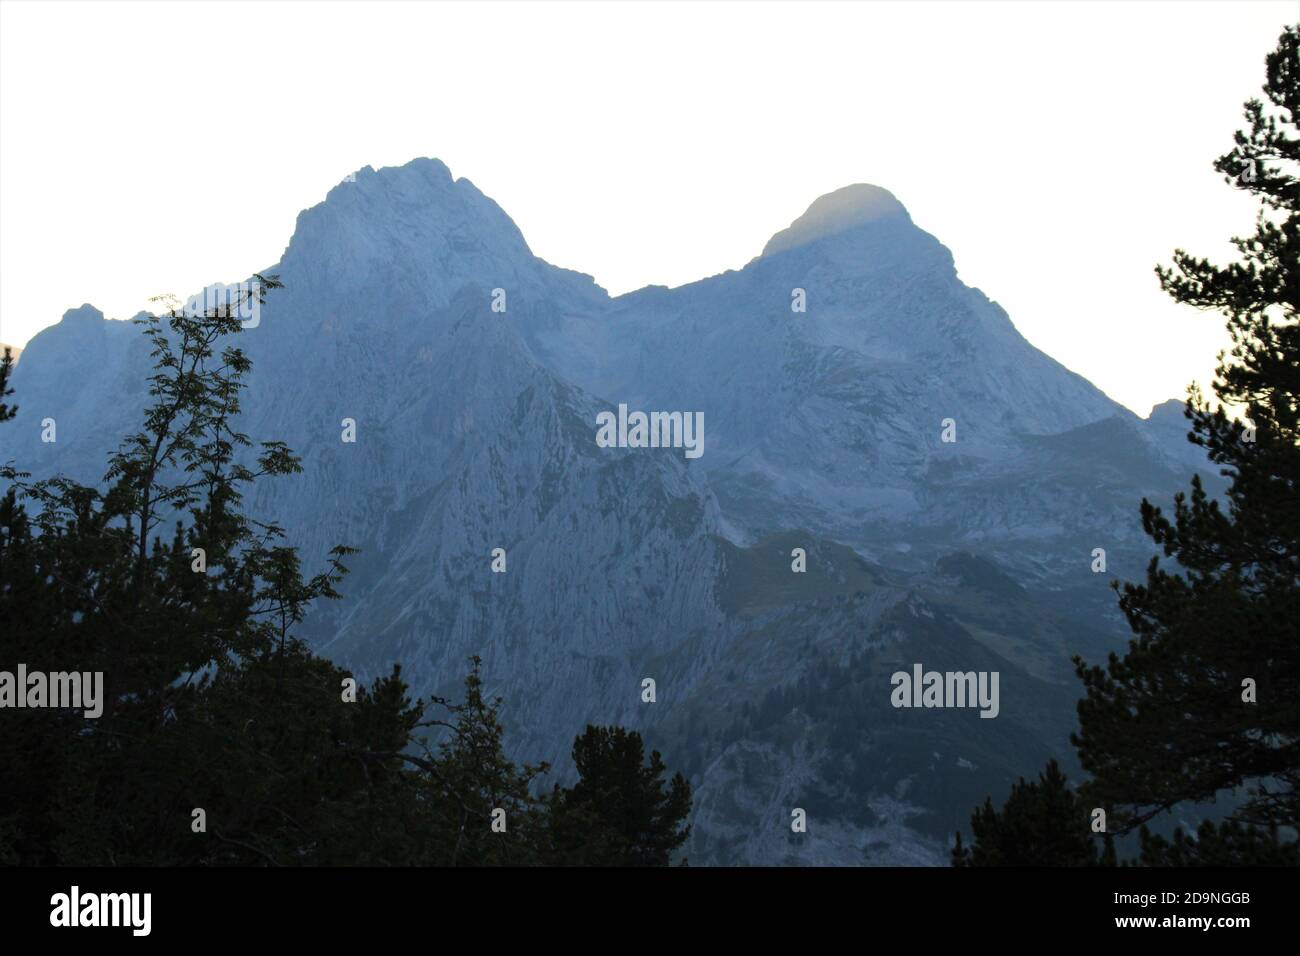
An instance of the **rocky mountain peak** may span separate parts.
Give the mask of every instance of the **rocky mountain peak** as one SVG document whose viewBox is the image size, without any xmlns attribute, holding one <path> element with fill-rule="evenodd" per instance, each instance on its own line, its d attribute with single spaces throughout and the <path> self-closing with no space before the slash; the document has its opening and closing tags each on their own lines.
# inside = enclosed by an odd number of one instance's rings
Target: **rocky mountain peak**
<svg viewBox="0 0 1300 956">
<path fill-rule="evenodd" d="M 853 184 L 819 197 L 808 209 L 787 228 L 774 235 L 765 246 L 762 255 L 766 257 L 852 230 L 874 222 L 890 219 L 901 219 L 910 222 L 910 217 L 905 208 L 888 190 L 869 184 Z"/>
</svg>

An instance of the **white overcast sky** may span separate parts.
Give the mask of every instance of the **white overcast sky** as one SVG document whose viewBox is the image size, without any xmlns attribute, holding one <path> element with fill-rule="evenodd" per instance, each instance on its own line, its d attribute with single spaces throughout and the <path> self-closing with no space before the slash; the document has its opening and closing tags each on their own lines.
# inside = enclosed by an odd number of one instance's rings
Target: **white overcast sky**
<svg viewBox="0 0 1300 956">
<path fill-rule="evenodd" d="M 27 2 L 0 2 L 0 341 L 20 345 L 83 301 L 125 319 L 158 293 L 189 294 L 214 281 L 235 281 L 277 262 L 299 213 L 352 170 L 436 156 L 500 203 L 540 257 L 588 273 L 615 295 L 649 284 L 677 285 L 744 264 L 820 195 L 856 181 L 886 186 L 953 252 L 960 276 L 1001 304 L 1027 339 L 1140 413 L 1209 376 L 1225 337 L 1220 318 L 1176 305 L 1161 293 L 1151 270 L 1177 246 L 1226 259 L 1229 236 L 1250 231 L 1255 206 L 1222 182 L 1210 163 L 1230 146 L 1243 101 L 1260 93 L 1264 60 L 1285 23 L 1300 21 L 1300 2 L 1155 2 L 673 3 Z"/>
</svg>

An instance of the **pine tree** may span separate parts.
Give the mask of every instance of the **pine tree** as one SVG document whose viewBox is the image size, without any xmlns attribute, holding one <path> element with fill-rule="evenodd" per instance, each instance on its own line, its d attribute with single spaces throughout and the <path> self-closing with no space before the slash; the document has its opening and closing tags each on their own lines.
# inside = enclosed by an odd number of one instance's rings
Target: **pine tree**
<svg viewBox="0 0 1300 956">
<path fill-rule="evenodd" d="M 1264 828 L 1243 825 L 1232 820 L 1217 824 L 1206 820 L 1198 829 L 1195 838 L 1189 836 L 1180 828 L 1175 830 L 1171 840 L 1152 834 L 1144 825 L 1140 831 L 1140 864 L 1146 866 L 1300 866 L 1300 843 L 1282 841 L 1276 827 Z"/>
<path fill-rule="evenodd" d="M 1109 837 L 1099 841 L 1091 830 L 1090 810 L 1070 788 L 1056 761 L 1052 759 L 1036 781 L 1018 780 L 1001 810 L 995 809 L 990 797 L 971 816 L 973 843 L 967 848 L 958 832 L 952 853 L 952 866 L 1076 866 L 1113 865 L 1114 850 Z"/>
<path fill-rule="evenodd" d="M 1184 410 L 1191 423 L 1190 440 L 1204 448 L 1230 484 L 1222 502 L 1209 496 L 1196 476 L 1189 494 L 1178 494 L 1171 516 L 1146 500 L 1141 505 L 1142 526 L 1171 563 L 1152 558 L 1143 584 L 1124 584 L 1119 603 L 1135 635 L 1124 657 L 1112 654 L 1105 669 L 1075 660 L 1087 697 L 1079 703 L 1080 730 L 1074 738 L 1084 768 L 1092 774 L 1089 798 L 1111 809 L 1128 830 L 1185 801 L 1207 800 L 1232 789 L 1247 796 L 1238 816 L 1256 824 L 1300 825 L 1300 457 L 1300 182 L 1295 174 L 1300 158 L 1300 33 L 1288 26 L 1266 62 L 1266 103 L 1254 98 L 1244 108 L 1250 129 L 1237 132 L 1233 149 L 1214 163 L 1227 182 L 1259 199 L 1261 206 L 1253 235 L 1234 240 L 1241 260 L 1221 267 L 1178 249 L 1172 267 L 1156 269 L 1163 288 L 1179 302 L 1225 314 L 1234 346 L 1220 358 L 1214 385 L 1219 401 L 1212 403 L 1193 387 Z"/>
<path fill-rule="evenodd" d="M 13 390 L 8 386 L 14 364 L 11 350 L 6 347 L 0 359 L 0 423 L 10 420 L 17 414 L 17 408 L 6 404 L 3 399 L 9 395 L 13 394 Z"/>
<path fill-rule="evenodd" d="M 614 846 L 611 858 L 599 862 L 638 866 L 667 866 L 673 853 L 689 838 L 690 826 L 682 826 L 691 808 L 691 786 L 679 772 L 665 782 L 666 769 L 659 751 L 652 751 L 647 763 L 640 734 L 617 727 L 589 727 L 574 741 L 573 758 L 581 779 L 559 797 L 562 813 L 571 815 L 560 824 L 576 831 L 571 814 L 582 813 L 592 822 L 599 820 L 605 825 L 598 838 Z"/>
<path fill-rule="evenodd" d="M 542 801 L 532 793 L 533 780 L 549 771 L 547 764 L 517 766 L 504 752 L 504 730 L 499 718 L 502 699 L 484 697 L 480 658 L 472 657 L 470 671 L 465 680 L 465 700 L 457 705 L 436 701 L 449 710 L 454 721 L 429 721 L 450 731 L 440 744 L 433 786 L 444 815 L 445 826 L 456 835 L 445 863 L 452 865 L 530 864 L 542 862 L 544 811 Z"/>
</svg>

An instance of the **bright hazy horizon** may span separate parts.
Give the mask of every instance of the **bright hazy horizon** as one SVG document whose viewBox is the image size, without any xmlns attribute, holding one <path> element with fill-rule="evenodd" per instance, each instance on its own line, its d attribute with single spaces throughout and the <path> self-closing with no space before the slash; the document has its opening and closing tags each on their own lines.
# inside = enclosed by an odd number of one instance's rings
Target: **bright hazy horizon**
<svg viewBox="0 0 1300 956">
<path fill-rule="evenodd" d="M 191 294 L 209 283 L 238 281 L 277 262 L 298 216 L 351 171 L 436 156 L 500 204 L 540 258 L 588 274 L 615 296 L 651 284 L 677 286 L 744 265 L 820 196 L 856 182 L 882 186 L 953 253 L 960 277 L 1002 305 L 1026 339 L 1140 414 L 1211 376 L 1216 351 L 1228 344 L 1221 317 L 1176 305 L 1160 291 L 1152 270 L 1178 247 L 1218 260 L 1235 257 L 1228 238 L 1250 232 L 1256 205 L 1211 169 L 1242 123 L 1241 103 L 1260 94 L 1265 57 L 1297 10 L 1294 2 L 906 4 L 409 4 L 405 3 L 259 4 L 254 19 L 234 4 L 12 3 L 0 8 L 0 342 L 21 346 L 83 301 L 125 319 L 159 293 Z"/>
</svg>

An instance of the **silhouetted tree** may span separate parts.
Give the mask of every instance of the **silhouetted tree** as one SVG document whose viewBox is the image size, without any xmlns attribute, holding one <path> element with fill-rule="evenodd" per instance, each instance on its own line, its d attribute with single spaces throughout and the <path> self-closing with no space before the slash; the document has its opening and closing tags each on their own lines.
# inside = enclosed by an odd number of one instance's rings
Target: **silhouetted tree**
<svg viewBox="0 0 1300 956">
<path fill-rule="evenodd" d="M 620 727 L 590 727 L 574 741 L 573 756 L 580 778 L 576 785 L 560 795 L 561 815 L 581 813 L 590 821 L 605 824 L 598 837 L 614 849 L 609 858 L 597 862 L 639 866 L 668 865 L 672 854 L 689 837 L 690 827 L 682 825 L 691 810 L 691 786 L 679 772 L 665 784 L 666 768 L 658 751 L 652 751 L 647 763 L 641 736 Z M 576 830 L 570 815 L 564 825 Z"/>
<path fill-rule="evenodd" d="M 449 734 L 442 742 L 433 785 L 443 817 L 456 836 L 447 862 L 453 865 L 519 864 L 544 862 L 544 804 L 532 795 L 530 788 L 535 778 L 549 770 L 547 764 L 517 766 L 505 753 L 503 743 L 504 730 L 499 720 L 500 698 L 484 698 L 480 659 L 474 656 L 465 684 L 464 703 L 448 706 L 454 721 L 430 721 L 448 728 Z"/>
<path fill-rule="evenodd" d="M 1147 866 L 1300 866 L 1300 842 L 1282 842 L 1276 827 L 1265 828 L 1243 825 L 1233 820 L 1218 824 L 1206 820 L 1198 829 L 1194 839 L 1176 828 L 1171 841 L 1153 834 L 1144 826 L 1140 830 L 1141 847 L 1140 864 Z"/>
<path fill-rule="evenodd" d="M 7 405 L 3 400 L 7 396 L 13 394 L 13 390 L 8 386 L 14 364 L 11 350 L 6 347 L 0 360 L 0 422 L 11 420 L 16 414 L 18 408 Z"/>
<path fill-rule="evenodd" d="M 1091 829 L 1090 810 L 1069 786 L 1056 761 L 1052 759 L 1036 781 L 1019 780 L 1012 788 L 1010 795 L 1001 810 L 995 809 L 990 797 L 971 816 L 973 843 L 967 848 L 958 832 L 952 854 L 953 866 L 1089 866 L 1114 864 L 1114 847 L 1109 835 L 1100 841 Z"/>
<path fill-rule="evenodd" d="M 324 572 L 305 580 L 280 528 L 248 519 L 240 509 L 243 492 L 253 481 L 299 471 L 298 462 L 280 442 L 264 442 L 250 466 L 237 459 L 250 440 L 234 429 L 247 359 L 237 347 L 217 345 L 240 328 L 233 303 L 198 315 L 176 310 L 141 321 L 156 360 L 144 426 L 112 455 L 102 489 L 59 477 L 28 483 L 11 467 L 4 476 L 15 481 L 0 502 L 0 661 L 7 670 L 22 662 L 33 670 L 103 673 L 102 715 L 50 708 L 9 711 L 0 751 L 7 778 L 22 782 L 0 791 L 0 855 L 20 863 L 163 864 L 206 862 L 297 863 L 315 861 L 326 844 L 313 828 L 331 808 L 376 797 L 376 773 L 363 780 L 336 763 L 336 736 L 376 736 L 367 745 L 376 751 L 405 746 L 409 735 L 400 729 L 404 703 L 362 694 L 355 705 L 341 702 L 342 671 L 312 657 L 290 633 L 312 600 L 335 597 L 348 548 L 333 549 Z M 374 719 L 379 706 L 396 708 L 387 720 Z M 195 827 L 195 810 L 203 810 L 207 830 Z M 261 291 L 279 286 L 273 277 L 262 277 Z M 38 505 L 30 515 L 18 494 Z"/>
<path fill-rule="evenodd" d="M 264 442 L 246 464 L 251 442 L 235 428 L 248 359 L 225 339 L 240 332 L 237 302 L 196 315 L 176 310 L 142 320 L 156 362 L 143 427 L 111 456 L 103 490 L 58 477 L 32 482 L 7 463 L 0 475 L 10 483 L 0 507 L 0 668 L 104 673 L 103 715 L 48 708 L 7 709 L 0 745 L 0 864 L 117 865 L 490 864 L 666 862 L 690 800 L 679 774 L 667 796 L 660 792 L 663 765 L 657 752 L 641 774 L 630 773 L 622 757 L 641 759 L 640 737 L 609 731 L 612 747 L 581 750 L 590 784 L 577 799 L 568 790 L 537 797 L 532 784 L 546 766 L 517 765 L 505 756 L 498 700 L 485 698 L 479 660 L 473 657 L 462 702 L 411 700 L 398 667 L 369 686 L 343 687 L 349 672 L 313 655 L 293 632 L 313 602 L 337 597 L 350 548 L 334 547 L 322 572 L 307 579 L 283 529 L 244 514 L 243 495 L 254 482 L 300 471 L 298 459 L 279 441 Z M 0 365 L 0 399 L 10 394 L 8 355 Z M 259 295 L 280 285 L 273 277 L 261 277 Z M 17 410 L 0 404 L 0 422 Z M 20 494 L 38 505 L 30 514 Z"/>
<path fill-rule="evenodd" d="M 1164 289 L 1180 302 L 1225 314 L 1234 347 L 1220 357 L 1215 386 L 1220 402 L 1212 403 L 1192 387 L 1186 406 L 1191 441 L 1204 448 L 1230 483 L 1223 502 L 1209 497 L 1196 476 L 1189 495 L 1179 493 L 1170 516 L 1146 500 L 1140 508 L 1144 528 L 1171 563 L 1153 557 L 1143 584 L 1124 584 L 1119 602 L 1135 635 L 1123 657 L 1112 654 L 1105 668 L 1075 661 L 1087 695 L 1079 704 L 1080 729 L 1074 740 L 1089 780 L 1089 799 L 1115 810 L 1120 826 L 1131 829 L 1181 802 L 1203 800 L 1239 787 L 1248 795 L 1239 818 L 1259 824 L 1300 825 L 1300 501 L 1300 182 L 1295 175 L 1300 158 L 1300 34 L 1288 26 L 1267 61 L 1266 104 L 1254 98 L 1244 108 L 1250 129 L 1236 133 L 1236 146 L 1214 164 L 1230 183 L 1262 202 L 1254 234 L 1234 241 L 1242 261 L 1219 267 L 1179 249 L 1172 268 L 1156 269 Z M 1230 406 L 1245 411 L 1243 420 L 1231 416 Z"/>
</svg>

